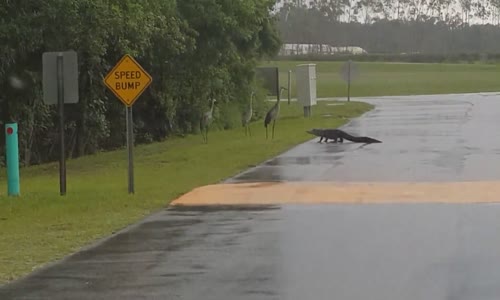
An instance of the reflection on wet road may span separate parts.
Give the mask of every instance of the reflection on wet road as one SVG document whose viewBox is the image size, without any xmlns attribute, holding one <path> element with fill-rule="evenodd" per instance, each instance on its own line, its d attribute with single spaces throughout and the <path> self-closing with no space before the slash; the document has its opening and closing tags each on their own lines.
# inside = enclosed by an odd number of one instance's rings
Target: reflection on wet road
<svg viewBox="0 0 500 300">
<path fill-rule="evenodd" d="M 345 131 L 358 135 L 369 136 L 384 141 L 380 144 L 362 145 L 349 142 L 342 144 L 317 144 L 318 139 L 314 139 L 262 164 L 228 180 L 228 183 L 264 181 L 433 181 L 460 181 L 493 180 L 499 179 L 500 161 L 500 140 L 495 134 L 500 126 L 500 96 L 496 94 L 472 95 L 450 95 L 374 98 L 360 99 L 376 105 L 375 109 L 362 117 L 354 120 L 344 127 Z"/>
</svg>

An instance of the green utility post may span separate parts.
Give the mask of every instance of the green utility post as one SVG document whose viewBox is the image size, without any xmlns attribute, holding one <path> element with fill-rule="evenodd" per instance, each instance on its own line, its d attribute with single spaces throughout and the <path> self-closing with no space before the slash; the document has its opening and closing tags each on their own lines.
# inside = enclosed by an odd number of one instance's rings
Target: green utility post
<svg viewBox="0 0 500 300">
<path fill-rule="evenodd" d="M 17 123 L 10 123 L 5 125 L 6 131 L 6 151 L 7 171 L 8 193 L 9 196 L 17 196 L 20 194 L 19 161 L 18 136 L 18 127 Z"/>
</svg>

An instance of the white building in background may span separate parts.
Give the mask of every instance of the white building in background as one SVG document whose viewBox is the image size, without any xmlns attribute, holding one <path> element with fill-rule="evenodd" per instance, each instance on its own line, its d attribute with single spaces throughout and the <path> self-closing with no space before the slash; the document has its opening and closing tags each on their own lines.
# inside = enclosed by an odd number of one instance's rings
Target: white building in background
<svg viewBox="0 0 500 300">
<path fill-rule="evenodd" d="M 345 53 L 357 55 L 364 54 L 368 53 L 363 48 L 355 46 L 335 47 L 330 45 L 322 44 L 283 44 L 280 50 L 280 55 L 285 56 L 312 54 L 329 55 L 341 53 Z"/>
</svg>

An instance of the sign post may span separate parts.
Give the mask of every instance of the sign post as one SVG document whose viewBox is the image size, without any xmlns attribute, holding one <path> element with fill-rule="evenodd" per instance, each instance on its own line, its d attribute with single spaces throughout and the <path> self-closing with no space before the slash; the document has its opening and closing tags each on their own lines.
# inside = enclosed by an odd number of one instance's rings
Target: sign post
<svg viewBox="0 0 500 300">
<path fill-rule="evenodd" d="M 358 74 L 357 66 L 352 62 L 352 60 L 347 61 L 342 67 L 341 72 L 341 76 L 343 80 L 347 82 L 347 101 L 350 101 L 351 88 L 351 84 L 353 80 L 353 79 L 357 78 Z"/>
<path fill-rule="evenodd" d="M 65 143 L 64 139 L 65 135 L 64 126 L 64 104 L 69 103 L 78 103 L 79 98 L 78 83 L 78 68 L 77 53 L 73 51 L 68 51 L 64 52 L 49 52 L 43 53 L 42 59 L 43 67 L 43 86 L 44 102 L 49 105 L 58 104 L 59 120 L 60 159 L 59 163 L 60 195 L 66 195 L 66 172 Z"/>
<path fill-rule="evenodd" d="M 290 105 L 291 99 L 291 76 L 292 72 L 290 69 L 288 72 L 288 84 L 287 88 L 288 96 L 288 105 Z"/>
<path fill-rule="evenodd" d="M 57 54 L 56 68 L 57 66 L 57 95 L 59 115 L 60 151 L 60 194 L 65 196 L 66 190 L 66 182 L 65 145 L 64 116 L 64 78 L 63 74 L 64 62 L 62 53 Z"/>
<path fill-rule="evenodd" d="M 132 106 L 138 98 L 152 82 L 152 78 L 139 64 L 134 58 L 127 54 L 122 57 L 122 58 L 107 75 L 104 79 L 104 83 L 126 107 L 127 153 L 128 151 L 128 190 L 129 194 L 133 194 L 135 191 L 134 187 L 133 154 L 134 137 L 133 128 Z"/>
</svg>

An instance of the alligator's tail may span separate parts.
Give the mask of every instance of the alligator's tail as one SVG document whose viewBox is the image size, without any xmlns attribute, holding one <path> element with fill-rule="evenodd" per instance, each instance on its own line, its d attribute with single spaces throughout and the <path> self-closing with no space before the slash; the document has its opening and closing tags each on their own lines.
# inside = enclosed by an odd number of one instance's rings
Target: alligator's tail
<svg viewBox="0 0 500 300">
<path fill-rule="evenodd" d="M 357 142 L 364 143 L 381 143 L 383 142 L 376 139 L 368 137 L 357 137 Z"/>
<path fill-rule="evenodd" d="M 352 142 L 361 143 L 382 143 L 382 142 L 373 138 L 367 137 L 364 136 L 360 137 L 353 136 L 345 132 L 343 132 L 343 138 Z"/>
</svg>

